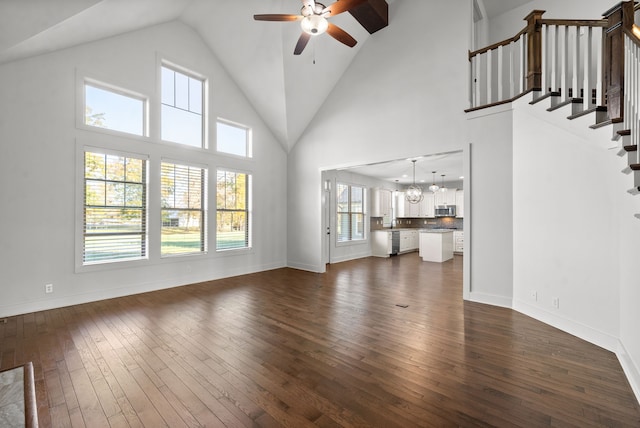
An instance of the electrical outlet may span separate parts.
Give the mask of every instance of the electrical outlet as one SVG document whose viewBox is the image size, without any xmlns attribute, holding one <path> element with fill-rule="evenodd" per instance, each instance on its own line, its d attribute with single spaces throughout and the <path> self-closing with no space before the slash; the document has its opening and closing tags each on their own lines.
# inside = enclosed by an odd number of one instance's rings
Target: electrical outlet
<svg viewBox="0 0 640 428">
<path fill-rule="evenodd" d="M 531 300 L 536 301 L 537 301 L 537 291 L 533 290 L 531 290 L 529 296 Z"/>
<path fill-rule="evenodd" d="M 45 284 L 45 293 L 53 293 L 53 284 Z"/>
<path fill-rule="evenodd" d="M 555 309 L 559 309 L 559 297 L 553 297 L 552 300 L 552 304 Z"/>
</svg>

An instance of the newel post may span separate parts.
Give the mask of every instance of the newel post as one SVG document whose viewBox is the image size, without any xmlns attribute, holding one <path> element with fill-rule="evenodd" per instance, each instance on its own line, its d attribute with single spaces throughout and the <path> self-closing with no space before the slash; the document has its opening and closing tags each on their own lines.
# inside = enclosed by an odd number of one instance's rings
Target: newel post
<svg viewBox="0 0 640 428">
<path fill-rule="evenodd" d="M 603 16 L 608 22 L 603 35 L 603 95 L 604 99 L 603 102 L 607 107 L 609 118 L 612 122 L 622 122 L 624 117 L 624 33 L 625 29 L 631 32 L 634 22 L 634 1 L 627 1 L 618 4 L 603 14 Z"/>
<path fill-rule="evenodd" d="M 540 10 L 533 10 L 528 16 L 523 19 L 527 21 L 526 35 L 527 33 L 527 70 L 526 74 L 527 90 L 541 90 L 542 82 L 542 34 L 541 30 L 542 26 L 541 21 L 542 15 L 546 11 Z"/>
</svg>

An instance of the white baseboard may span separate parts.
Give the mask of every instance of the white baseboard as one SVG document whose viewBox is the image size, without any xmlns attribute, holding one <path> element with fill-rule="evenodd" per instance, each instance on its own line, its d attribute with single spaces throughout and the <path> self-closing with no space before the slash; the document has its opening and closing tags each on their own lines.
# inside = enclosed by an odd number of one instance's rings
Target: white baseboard
<svg viewBox="0 0 640 428">
<path fill-rule="evenodd" d="M 287 267 L 294 269 L 295 269 L 316 273 L 324 273 L 326 270 L 324 264 L 319 265 L 315 265 L 303 263 L 299 263 L 294 261 L 290 261 L 287 263 Z"/>
<path fill-rule="evenodd" d="M 54 298 L 27 301 L 16 304 L 0 306 L 0 318 L 70 306 L 149 292 L 230 277 L 286 267 L 283 263 L 244 267 L 239 269 L 225 271 L 223 275 L 206 276 L 202 274 L 195 274 L 165 279 L 161 281 L 155 280 L 148 282 L 101 290 L 97 290 Z"/>
<path fill-rule="evenodd" d="M 618 346 L 616 352 L 616 354 L 625 374 L 630 385 L 634 393 L 639 404 L 640 404 L 640 370 L 634 362 L 621 341 L 618 341 Z"/>
<path fill-rule="evenodd" d="M 493 295 L 484 293 L 481 293 L 470 291 L 468 300 L 470 301 L 502 307 L 508 308 L 512 308 L 512 299 L 502 296 Z"/>
<path fill-rule="evenodd" d="M 553 313 L 539 308 L 521 300 L 514 300 L 514 304 L 513 309 L 522 313 L 577 337 L 615 353 L 619 342 L 618 338 L 611 335 L 565 317 L 560 314 Z"/>
</svg>

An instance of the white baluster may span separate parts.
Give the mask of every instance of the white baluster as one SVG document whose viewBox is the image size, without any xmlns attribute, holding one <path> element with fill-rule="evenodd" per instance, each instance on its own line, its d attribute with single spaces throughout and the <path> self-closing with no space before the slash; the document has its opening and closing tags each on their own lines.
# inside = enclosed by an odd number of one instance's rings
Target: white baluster
<svg viewBox="0 0 640 428">
<path fill-rule="evenodd" d="M 602 88 L 603 83 L 602 68 L 601 64 L 603 60 L 602 46 L 603 44 L 602 40 L 603 32 L 602 28 L 598 27 L 596 34 L 595 43 L 594 42 L 596 61 L 595 60 L 596 79 L 595 83 L 596 93 L 596 105 L 602 102 L 603 97 Z"/>
<path fill-rule="evenodd" d="M 572 97 L 579 97 L 580 68 L 580 27 L 575 27 L 575 37 L 573 46 L 572 65 L 572 77 L 571 84 L 573 89 L 572 92 Z"/>
<path fill-rule="evenodd" d="M 526 33 L 520 37 L 520 47 L 519 51 L 520 59 L 520 93 L 524 92 L 526 85 L 526 71 L 528 66 L 527 61 L 527 44 L 528 42 Z"/>
<path fill-rule="evenodd" d="M 585 28 L 584 43 L 583 88 L 583 109 L 587 110 L 592 107 L 592 74 L 592 28 L 590 27 Z"/>
<path fill-rule="evenodd" d="M 569 27 L 565 26 L 564 25 L 562 33 L 563 37 L 562 50 L 562 68 L 560 76 L 561 76 L 561 83 L 562 99 L 568 99 L 568 89 L 570 80 L 569 77 L 570 70 L 569 67 Z"/>
<path fill-rule="evenodd" d="M 541 31 L 541 41 L 542 51 L 541 58 L 542 62 L 541 67 L 542 77 L 541 75 L 541 80 L 542 94 L 546 93 L 547 89 L 549 86 L 549 78 L 550 76 L 548 66 L 550 61 L 548 56 L 549 54 L 548 43 L 549 37 L 548 33 L 549 29 L 549 25 L 543 25 Z"/>
<path fill-rule="evenodd" d="M 486 58 L 487 62 L 486 72 L 487 74 L 486 78 L 486 82 L 487 98 L 486 103 L 489 104 L 493 102 L 492 93 L 492 50 L 488 50 Z"/>
<path fill-rule="evenodd" d="M 504 101 L 503 94 L 503 60 L 504 50 L 502 45 L 497 48 L 497 83 L 496 81 L 497 87 L 497 101 Z"/>
</svg>

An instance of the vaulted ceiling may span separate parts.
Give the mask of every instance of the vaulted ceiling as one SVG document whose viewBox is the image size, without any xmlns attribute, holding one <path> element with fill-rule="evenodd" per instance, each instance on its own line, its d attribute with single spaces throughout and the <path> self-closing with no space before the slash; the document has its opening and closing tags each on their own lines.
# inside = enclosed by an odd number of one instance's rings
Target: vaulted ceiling
<svg viewBox="0 0 640 428">
<path fill-rule="evenodd" d="M 232 77 L 287 151 L 293 147 L 361 48 L 367 43 L 375 43 L 375 37 L 383 37 L 384 29 L 371 35 L 347 12 L 331 18 L 331 22 L 343 28 L 359 42 L 354 48 L 347 47 L 325 34 L 312 39 L 300 56 L 293 56 L 293 50 L 300 33 L 299 22 L 271 22 L 255 21 L 252 15 L 260 13 L 298 14 L 302 5 L 299 0 L 4 0 L 0 2 L 0 64 L 14 60 L 61 49 L 115 35 L 174 20 L 180 20 L 195 30 Z M 386 0 L 389 5 L 389 25 L 393 25 L 393 7 L 410 7 L 411 0 Z M 514 7 L 513 0 L 484 0 L 495 9 L 499 1 L 507 9 Z M 520 0 L 514 3 L 522 4 L 527 0 Z M 496 11 L 486 11 L 489 16 Z"/>
</svg>

